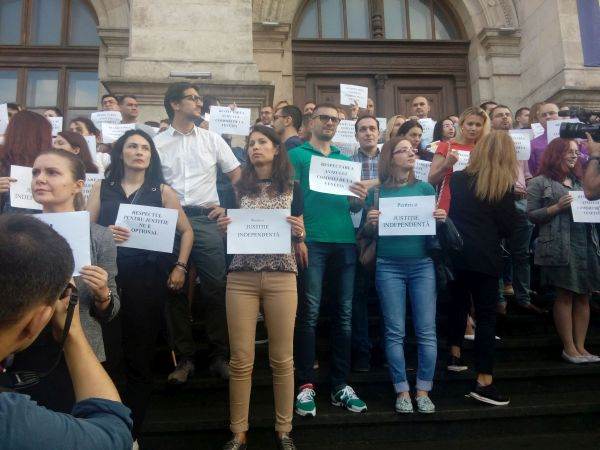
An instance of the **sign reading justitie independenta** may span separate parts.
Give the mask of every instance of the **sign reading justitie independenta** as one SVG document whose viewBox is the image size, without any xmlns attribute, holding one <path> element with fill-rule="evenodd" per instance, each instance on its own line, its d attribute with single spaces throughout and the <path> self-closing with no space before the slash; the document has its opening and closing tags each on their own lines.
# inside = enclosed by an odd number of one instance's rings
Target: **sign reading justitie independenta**
<svg viewBox="0 0 600 450">
<path fill-rule="evenodd" d="M 227 254 L 291 254 L 291 226 L 286 220 L 290 213 L 289 209 L 228 209 L 227 214 L 231 221 L 227 230 Z"/>
<path fill-rule="evenodd" d="M 436 235 L 436 227 L 433 215 L 435 208 L 435 195 L 423 196 L 397 197 L 379 199 L 379 206 L 381 214 L 379 218 L 379 236 L 426 235 Z"/>
</svg>

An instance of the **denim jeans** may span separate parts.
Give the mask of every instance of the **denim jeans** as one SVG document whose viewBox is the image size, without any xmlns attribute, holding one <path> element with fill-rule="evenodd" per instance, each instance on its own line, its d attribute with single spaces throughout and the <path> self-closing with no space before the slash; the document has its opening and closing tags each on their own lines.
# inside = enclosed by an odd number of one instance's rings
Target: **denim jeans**
<svg viewBox="0 0 600 450">
<path fill-rule="evenodd" d="M 371 289 L 374 283 L 374 274 L 365 269 L 358 261 L 356 267 L 352 312 L 352 349 L 355 360 L 363 362 L 369 362 L 370 358 L 372 345 L 369 335 L 369 329 L 368 306 Z"/>
<path fill-rule="evenodd" d="M 313 366 L 315 358 L 316 334 L 316 329 L 319 316 L 323 279 L 326 268 L 330 268 L 336 288 L 336 294 L 333 303 L 331 322 L 332 326 L 331 339 L 331 386 L 334 391 L 345 387 L 350 368 L 351 350 L 351 337 L 352 305 L 356 258 L 356 245 L 350 244 L 308 242 L 308 267 L 304 273 L 304 298 L 300 297 L 296 322 L 295 339 L 295 362 L 298 385 L 314 383 L 315 379 Z"/>
<path fill-rule="evenodd" d="M 396 393 L 409 391 L 405 368 L 404 341 L 406 334 L 406 307 L 407 289 L 409 295 L 418 349 L 418 367 L 416 389 L 426 391 L 431 391 L 437 355 L 436 322 L 436 288 L 434 262 L 429 258 L 409 258 L 397 260 L 378 258 L 376 269 L 376 285 L 379 296 L 385 327 L 385 348 L 391 376 Z"/>
</svg>

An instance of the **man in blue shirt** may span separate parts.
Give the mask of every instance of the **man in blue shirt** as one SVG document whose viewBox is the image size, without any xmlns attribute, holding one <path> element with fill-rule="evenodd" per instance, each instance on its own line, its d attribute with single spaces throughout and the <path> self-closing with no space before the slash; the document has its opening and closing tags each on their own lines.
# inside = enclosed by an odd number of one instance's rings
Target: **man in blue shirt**
<svg viewBox="0 0 600 450">
<path fill-rule="evenodd" d="M 85 336 L 80 323 L 77 306 L 64 345 L 64 355 L 73 383 L 76 402 L 71 415 L 51 411 L 38 405 L 27 396 L 0 387 L 0 442 L 3 449 L 35 450 L 42 449 L 81 450 L 132 449 L 130 410 L 124 406 L 114 385 L 98 361 Z M 72 253 L 68 243 L 50 227 L 30 215 L 2 215 L 0 219 L 0 361 L 28 347 L 50 321 L 56 338 L 61 339 L 66 319 L 69 300 L 74 284 L 70 281 L 74 265 Z"/>
</svg>

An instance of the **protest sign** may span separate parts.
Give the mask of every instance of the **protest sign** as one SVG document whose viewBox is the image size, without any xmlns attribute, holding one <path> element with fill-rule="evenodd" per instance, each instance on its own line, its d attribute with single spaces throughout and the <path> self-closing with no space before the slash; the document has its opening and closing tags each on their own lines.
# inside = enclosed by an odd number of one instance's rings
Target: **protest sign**
<svg viewBox="0 0 600 450">
<path fill-rule="evenodd" d="M 96 127 L 100 129 L 102 123 L 107 123 L 120 124 L 122 120 L 122 116 L 120 111 L 99 111 L 91 113 L 91 120 L 95 123 Z"/>
<path fill-rule="evenodd" d="M 246 136 L 249 135 L 251 124 L 251 110 L 248 108 L 241 108 L 231 109 L 230 107 L 214 106 L 210 106 L 210 113 L 209 130 L 218 134 L 226 134 Z"/>
<path fill-rule="evenodd" d="M 509 130 L 509 134 L 511 137 L 515 146 L 517 160 L 522 161 L 530 160 L 531 146 L 530 142 L 532 138 L 532 130 L 524 129 L 517 129 L 513 130 Z"/>
<path fill-rule="evenodd" d="M 309 173 L 309 182 L 310 190 L 337 195 L 344 195 L 357 196 L 348 189 L 350 185 L 361 180 L 361 163 L 330 158 L 312 156 Z"/>
<path fill-rule="evenodd" d="M 123 247 L 134 248 L 153 251 L 171 253 L 173 249 L 178 213 L 176 209 L 153 207 L 134 204 L 127 204 L 121 203 L 115 224 L 129 229 L 131 233 L 130 238 L 126 241 L 117 245 Z"/>
<path fill-rule="evenodd" d="M 0 103 L 0 135 L 4 134 L 9 121 L 8 116 L 8 112 L 7 105 L 6 103 L 2 103 L 1 105 Z"/>
<path fill-rule="evenodd" d="M 98 173 L 87 173 L 85 182 L 84 187 L 82 193 L 85 200 L 87 202 L 89 197 L 91 193 L 92 188 L 95 182 L 100 181 L 104 179 L 104 174 Z"/>
<path fill-rule="evenodd" d="M 559 135 L 560 125 L 563 123 L 580 123 L 579 119 L 575 118 L 566 118 L 568 119 L 549 120 L 546 125 L 547 135 L 547 142 L 550 143 L 554 139 L 560 137 Z"/>
<path fill-rule="evenodd" d="M 436 235 L 436 226 L 433 214 L 435 207 L 435 195 L 428 195 L 426 196 L 394 197 L 392 198 L 380 198 L 379 203 L 379 209 L 381 213 L 379 220 L 379 236 L 385 236 L 420 235 Z"/>
<path fill-rule="evenodd" d="M 431 142 L 433 139 L 433 134 L 436 123 L 433 119 L 429 118 L 424 118 L 422 119 L 418 119 L 418 123 L 422 126 L 423 131 L 421 139 L 424 142 Z"/>
<path fill-rule="evenodd" d="M 349 105 L 354 106 L 357 102 L 359 107 L 365 109 L 367 108 L 368 94 L 368 88 L 361 86 L 345 84 L 340 84 L 340 105 Z"/>
<path fill-rule="evenodd" d="M 379 118 L 378 116 L 377 120 L 379 124 L 379 130 L 380 134 L 382 134 L 386 131 L 387 127 L 387 118 Z"/>
<path fill-rule="evenodd" d="M 431 162 L 425 160 L 417 159 L 415 162 L 414 170 L 415 178 L 421 181 L 428 182 L 428 178 L 431 166 Z"/>
<path fill-rule="evenodd" d="M 97 143 L 96 138 L 93 134 L 89 136 L 83 136 L 88 146 L 88 147 L 92 161 L 96 162 L 97 148 Z"/>
<path fill-rule="evenodd" d="M 227 214 L 232 220 L 227 229 L 227 254 L 291 254 L 291 226 L 286 219 L 290 214 L 290 210 L 286 209 L 228 209 Z"/>
<path fill-rule="evenodd" d="M 542 125 L 541 124 L 536 122 L 531 124 L 531 129 L 533 133 L 533 137 L 534 139 L 544 134 L 545 131 Z"/>
<path fill-rule="evenodd" d="M 85 266 L 91 265 L 90 220 L 89 212 L 85 211 L 76 211 L 76 212 L 36 214 L 34 217 L 48 224 L 59 234 L 65 239 L 71 248 L 75 264 L 73 276 L 79 275 L 80 269 Z"/>
<path fill-rule="evenodd" d="M 570 193 L 573 197 L 573 201 L 571 204 L 571 209 L 574 222 L 591 223 L 600 223 L 600 200 L 591 201 L 586 199 L 583 191 L 571 191 Z"/>
<path fill-rule="evenodd" d="M 43 206 L 34 201 L 31 188 L 32 182 L 32 168 L 21 166 L 11 165 L 10 176 L 18 181 L 10 183 L 10 202 L 12 207 L 19 208 L 41 210 Z"/>
<path fill-rule="evenodd" d="M 352 144 L 357 144 L 355 129 L 355 120 L 341 120 L 337 128 L 336 133 L 331 141 L 335 143 Z"/>
<path fill-rule="evenodd" d="M 59 132 L 63 131 L 63 117 L 49 117 L 47 118 L 50 123 L 52 127 L 52 137 L 57 136 Z"/>
<path fill-rule="evenodd" d="M 101 127 L 102 137 L 102 142 L 106 144 L 110 144 L 116 141 L 125 133 L 130 130 L 134 130 L 136 126 L 135 124 L 124 124 L 106 123 L 102 123 Z"/>
<path fill-rule="evenodd" d="M 461 150 L 456 150 L 458 154 L 459 158 L 457 162 L 454 164 L 453 169 L 454 172 L 460 171 L 464 170 L 467 166 L 469 162 L 470 153 L 469 151 Z"/>
</svg>

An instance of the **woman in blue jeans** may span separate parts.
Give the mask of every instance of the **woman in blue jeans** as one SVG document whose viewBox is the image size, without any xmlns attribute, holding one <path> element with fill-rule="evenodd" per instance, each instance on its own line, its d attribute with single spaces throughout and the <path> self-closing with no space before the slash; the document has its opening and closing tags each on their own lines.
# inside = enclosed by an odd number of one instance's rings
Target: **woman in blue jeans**
<svg viewBox="0 0 600 450">
<path fill-rule="evenodd" d="M 383 236 L 377 238 L 376 285 L 380 301 L 384 322 L 385 349 L 391 376 L 397 396 L 395 404 L 396 411 L 400 413 L 412 413 L 413 409 L 406 374 L 404 351 L 404 341 L 406 333 L 406 302 L 408 289 L 418 347 L 418 367 L 415 400 L 419 413 L 432 413 L 436 410 L 428 394 L 432 387 L 437 355 L 437 345 L 435 321 L 436 313 L 436 288 L 434 264 L 427 252 L 426 236 L 421 236 Z M 434 189 L 430 184 L 416 180 L 413 171 L 416 159 L 416 153 L 408 139 L 394 138 L 384 145 L 381 152 L 378 171 L 380 183 L 379 198 L 435 195 Z M 367 199 L 368 212 L 366 217 L 365 232 L 376 234 L 380 212 L 375 206 L 375 193 L 373 190 Z M 444 222 L 447 213 L 442 209 L 436 209 L 433 214 L 436 221 Z"/>
</svg>

